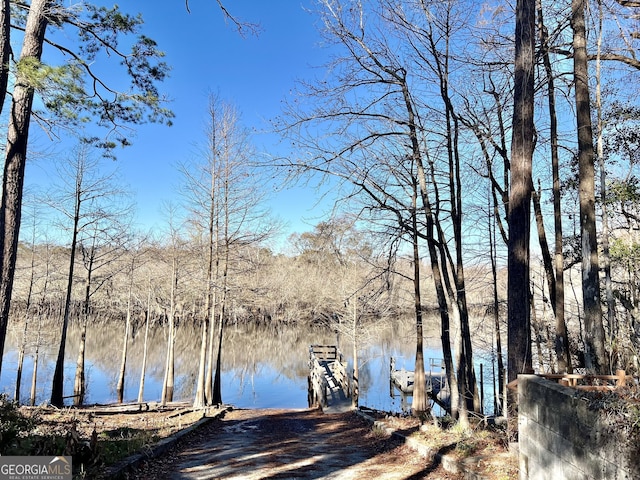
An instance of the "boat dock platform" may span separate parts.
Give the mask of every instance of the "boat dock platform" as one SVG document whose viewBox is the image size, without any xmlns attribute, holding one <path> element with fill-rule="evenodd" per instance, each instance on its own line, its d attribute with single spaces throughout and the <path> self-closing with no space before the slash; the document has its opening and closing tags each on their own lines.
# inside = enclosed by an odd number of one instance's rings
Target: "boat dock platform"
<svg viewBox="0 0 640 480">
<path fill-rule="evenodd" d="M 320 407 L 324 413 L 341 413 L 353 409 L 351 395 L 349 378 L 347 372 L 347 364 L 336 345 L 311 345 L 309 349 L 309 362 L 308 395 L 309 407 Z"/>
<path fill-rule="evenodd" d="M 450 409 L 449 402 L 449 387 L 443 362 L 444 361 L 431 358 L 429 364 L 429 369 L 425 371 L 426 390 L 427 396 L 444 409 L 448 411 Z M 391 396 L 393 396 L 396 388 L 404 397 L 413 395 L 415 371 L 409 371 L 403 368 L 398 370 L 395 365 L 395 359 L 392 357 L 390 361 L 390 384 Z"/>
</svg>

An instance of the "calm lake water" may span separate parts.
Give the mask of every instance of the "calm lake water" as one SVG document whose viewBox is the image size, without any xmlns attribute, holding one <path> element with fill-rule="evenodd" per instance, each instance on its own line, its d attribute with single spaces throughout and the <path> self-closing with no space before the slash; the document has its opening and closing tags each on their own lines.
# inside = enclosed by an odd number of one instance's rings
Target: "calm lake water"
<svg viewBox="0 0 640 480">
<path fill-rule="evenodd" d="M 307 408 L 308 349 L 311 344 L 339 344 L 352 367 L 352 341 L 344 336 L 338 339 L 335 333 L 327 329 L 279 326 L 261 328 L 244 325 L 231 326 L 227 329 L 223 345 L 222 397 L 224 402 L 240 408 Z M 360 405 L 387 411 L 402 411 L 403 402 L 399 396 L 391 397 L 389 382 L 390 358 L 395 358 L 397 368 L 414 369 L 415 335 L 411 321 L 399 321 L 392 324 L 377 325 L 359 341 L 360 381 Z M 117 381 L 121 358 L 123 328 L 110 325 L 93 325 L 88 332 L 86 356 L 87 404 L 115 402 Z M 174 400 L 192 401 L 198 364 L 200 330 L 181 325 L 177 331 L 175 371 L 176 381 Z M 157 326 L 150 330 L 144 401 L 157 401 L 161 395 L 167 327 Z M 58 326 L 49 323 L 40 350 L 37 381 L 37 403 L 49 401 L 57 348 Z M 125 389 L 125 401 L 136 401 L 139 389 L 144 339 L 144 330 L 133 330 L 130 338 Z M 22 337 L 23 325 L 10 325 L 0 379 L 0 391 L 13 396 L 15 389 L 18 345 Z M 79 336 L 78 328 L 71 326 L 66 349 L 64 395 L 72 395 Z M 30 334 L 23 368 L 21 400 L 27 403 L 30 391 L 36 335 Z M 426 334 L 425 362 L 428 371 L 429 358 L 440 359 L 439 333 Z"/>
</svg>

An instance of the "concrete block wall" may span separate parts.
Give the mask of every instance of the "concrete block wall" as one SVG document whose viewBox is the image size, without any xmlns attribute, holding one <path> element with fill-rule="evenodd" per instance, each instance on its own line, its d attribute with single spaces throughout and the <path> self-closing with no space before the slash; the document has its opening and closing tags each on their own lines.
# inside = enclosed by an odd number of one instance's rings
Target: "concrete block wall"
<svg viewBox="0 0 640 480">
<path fill-rule="evenodd" d="M 640 454 L 638 445 L 629 446 L 622 438 L 606 426 L 601 415 L 606 413 L 589 408 L 583 392 L 533 375 L 520 375 L 518 379 L 519 441 L 519 454 L 520 480 L 584 480 L 607 480 L 640 479 Z"/>
</svg>

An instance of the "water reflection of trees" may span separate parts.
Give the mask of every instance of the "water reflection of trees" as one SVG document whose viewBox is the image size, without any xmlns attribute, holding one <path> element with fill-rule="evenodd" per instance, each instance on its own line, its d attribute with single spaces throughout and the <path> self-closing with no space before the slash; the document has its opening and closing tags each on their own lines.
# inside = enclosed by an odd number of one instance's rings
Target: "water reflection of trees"
<svg viewBox="0 0 640 480">
<path fill-rule="evenodd" d="M 310 344 L 336 344 L 336 333 L 332 327 L 317 325 L 253 324 L 239 322 L 228 326 L 226 330 L 225 347 L 222 358 L 223 374 L 239 387 L 272 372 L 277 372 L 278 377 L 305 385 L 308 372 L 308 353 Z M 112 322 L 95 322 L 89 329 L 86 340 L 88 372 L 87 379 L 87 397 L 92 402 L 102 402 L 114 399 L 121 352 L 113 345 L 119 345 L 122 333 L 122 325 Z M 377 325 L 369 345 L 364 345 L 361 360 L 364 370 L 360 387 L 367 389 L 382 372 L 369 372 L 370 360 L 382 357 L 387 359 L 392 354 L 411 357 L 413 349 L 412 322 L 400 320 Z M 197 325 L 183 323 L 178 326 L 176 337 L 176 399 L 191 400 L 195 390 L 201 330 Z M 154 322 L 149 332 L 146 375 L 156 387 L 163 381 L 168 326 L 161 322 Z M 43 323 L 42 363 L 39 377 L 38 394 L 39 401 L 47 400 L 59 333 L 58 322 L 49 319 Z M 134 400 L 137 394 L 143 357 L 144 328 L 134 328 L 131 332 L 127 376 L 125 384 L 125 400 Z M 75 321 L 70 324 L 67 354 L 68 368 L 72 368 L 74 357 L 80 342 L 81 326 Z M 22 325 L 14 321 L 10 326 L 6 352 L 16 351 L 22 332 Z M 65 384 L 65 395 L 70 395 L 72 378 L 70 374 Z M 26 352 L 27 359 L 33 355 L 36 345 L 28 344 Z M 12 379 L 4 373 L 2 387 L 6 390 Z M 148 388 L 146 400 L 159 400 L 153 397 L 156 389 Z M 30 363 L 26 369 L 24 378 L 30 378 Z M 97 385 L 97 381 L 102 383 L 106 377 L 106 385 Z M 345 349 L 348 359 L 350 353 Z"/>
</svg>

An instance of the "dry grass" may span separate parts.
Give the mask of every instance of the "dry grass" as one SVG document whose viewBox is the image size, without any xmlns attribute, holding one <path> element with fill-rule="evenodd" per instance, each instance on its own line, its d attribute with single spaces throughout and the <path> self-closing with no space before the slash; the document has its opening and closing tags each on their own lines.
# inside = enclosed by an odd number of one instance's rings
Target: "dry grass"
<svg viewBox="0 0 640 480">
<path fill-rule="evenodd" d="M 432 452 L 449 456 L 488 480 L 512 480 L 518 478 L 518 459 L 516 454 L 508 450 L 507 432 L 502 428 L 489 426 L 480 421 L 472 421 L 470 429 L 461 429 L 459 425 L 445 426 L 428 423 L 421 424 L 417 418 L 404 416 L 379 415 L 377 420 L 385 425 L 389 429 L 396 431 L 427 447 Z"/>
<path fill-rule="evenodd" d="M 25 417 L 34 421 L 35 427 L 24 434 L 15 445 L 11 453 L 21 455 L 71 455 L 78 479 L 84 476 L 92 477 L 96 473 L 128 456 L 148 448 L 160 441 L 193 424 L 202 418 L 204 411 L 200 410 L 195 411 L 185 405 L 176 404 L 165 408 L 152 408 L 141 410 L 137 406 L 121 407 L 117 406 L 105 407 L 70 408 L 59 409 L 48 407 L 20 407 L 20 413 Z"/>
</svg>

